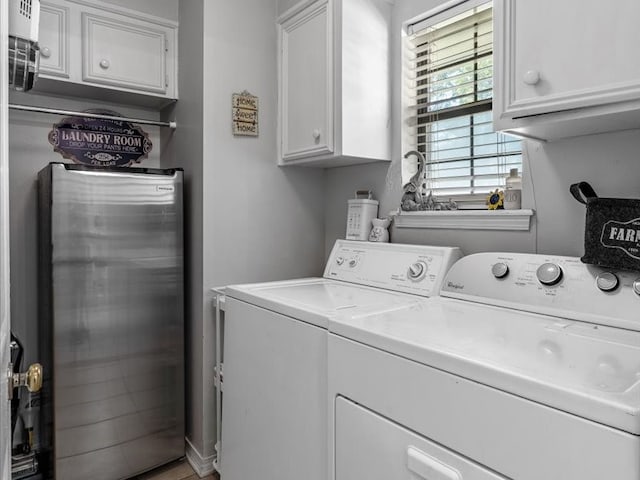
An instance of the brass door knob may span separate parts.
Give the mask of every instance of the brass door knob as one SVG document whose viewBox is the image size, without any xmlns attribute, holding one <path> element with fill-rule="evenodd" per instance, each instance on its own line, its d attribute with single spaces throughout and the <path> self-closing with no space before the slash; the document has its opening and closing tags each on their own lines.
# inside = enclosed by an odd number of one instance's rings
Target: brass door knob
<svg viewBox="0 0 640 480">
<path fill-rule="evenodd" d="M 33 363 L 28 369 L 26 373 L 9 373 L 8 380 L 8 396 L 10 400 L 13 399 L 14 389 L 20 387 L 26 387 L 29 392 L 37 392 L 41 390 L 43 382 L 43 369 L 42 365 L 38 363 Z"/>
<path fill-rule="evenodd" d="M 42 365 L 38 363 L 33 363 L 28 369 L 26 375 L 26 386 L 29 392 L 37 392 L 41 390 L 43 382 L 43 369 Z"/>
</svg>

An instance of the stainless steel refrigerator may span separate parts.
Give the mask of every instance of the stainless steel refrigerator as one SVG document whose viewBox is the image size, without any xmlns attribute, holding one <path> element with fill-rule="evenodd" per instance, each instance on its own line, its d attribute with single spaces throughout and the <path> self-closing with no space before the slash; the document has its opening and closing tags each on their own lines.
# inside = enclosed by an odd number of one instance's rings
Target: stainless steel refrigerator
<svg viewBox="0 0 640 480">
<path fill-rule="evenodd" d="M 56 163 L 49 165 L 39 173 L 40 272 L 39 276 L 40 344 L 45 371 L 45 383 L 42 396 L 41 463 L 49 477 L 61 480 L 112 480 L 126 478 L 184 456 L 183 237 L 183 174 L 181 170 L 130 168 L 104 168 Z"/>
</svg>

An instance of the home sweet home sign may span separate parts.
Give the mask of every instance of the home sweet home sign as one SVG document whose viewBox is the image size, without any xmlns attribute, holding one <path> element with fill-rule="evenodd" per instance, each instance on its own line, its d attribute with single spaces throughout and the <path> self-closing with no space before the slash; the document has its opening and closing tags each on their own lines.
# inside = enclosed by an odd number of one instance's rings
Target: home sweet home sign
<svg viewBox="0 0 640 480">
<path fill-rule="evenodd" d="M 232 94 L 232 124 L 234 136 L 258 136 L 258 97 L 251 94 L 246 90 L 241 93 Z"/>
</svg>

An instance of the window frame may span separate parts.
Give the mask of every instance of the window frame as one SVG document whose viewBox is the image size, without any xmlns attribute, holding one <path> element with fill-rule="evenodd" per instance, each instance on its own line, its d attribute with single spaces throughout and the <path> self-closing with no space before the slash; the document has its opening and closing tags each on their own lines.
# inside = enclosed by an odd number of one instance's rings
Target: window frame
<svg viewBox="0 0 640 480">
<path fill-rule="evenodd" d="M 411 50 L 410 38 L 416 33 L 438 23 L 442 22 L 475 8 L 492 2 L 492 0 L 452 0 L 402 23 L 402 35 L 401 42 L 403 58 L 407 59 L 405 54 Z M 412 125 L 407 121 L 416 115 L 411 111 L 416 109 L 415 103 L 410 97 L 416 94 L 417 89 L 415 83 L 407 81 L 406 70 L 410 67 L 403 61 L 401 74 L 402 82 L 401 100 L 403 121 L 401 130 L 401 143 L 403 151 L 416 150 L 418 146 L 418 136 L 429 135 L 428 131 L 423 134 L 416 132 L 419 127 L 417 121 Z M 485 201 L 488 193 L 451 194 L 452 199 L 462 204 L 464 209 L 477 210 L 486 209 Z M 416 171 L 417 166 L 414 162 L 410 162 L 402 161 L 401 174 L 403 186 Z M 522 177 L 525 161 L 525 148 L 523 144 L 520 153 L 522 160 L 519 170 Z M 473 174 L 473 161 L 475 157 L 471 157 L 470 173 Z M 493 112 L 493 104 L 483 112 Z M 473 132 L 473 127 L 469 126 L 470 132 Z M 463 112 L 460 116 L 469 115 Z M 495 70 L 492 76 L 495 80 Z M 478 92 L 474 90 L 474 96 Z M 428 124 L 424 124 L 428 130 Z M 409 160 L 415 160 L 414 156 Z"/>
</svg>

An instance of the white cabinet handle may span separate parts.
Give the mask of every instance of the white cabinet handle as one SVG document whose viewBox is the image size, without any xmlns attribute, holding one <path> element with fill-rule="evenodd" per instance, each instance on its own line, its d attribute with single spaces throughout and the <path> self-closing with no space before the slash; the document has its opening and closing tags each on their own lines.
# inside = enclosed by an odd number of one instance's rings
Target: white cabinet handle
<svg viewBox="0 0 640 480">
<path fill-rule="evenodd" d="M 40 50 L 41 57 L 48 58 L 51 56 L 51 52 L 50 48 L 46 47 L 42 47 Z"/>
<path fill-rule="evenodd" d="M 524 83 L 528 85 L 536 85 L 540 80 L 540 75 L 538 71 L 534 70 L 529 70 L 524 73 L 523 79 Z"/>
<path fill-rule="evenodd" d="M 426 480 L 463 480 L 461 474 L 456 470 L 450 467 L 412 446 L 407 449 L 408 461 L 408 469 L 413 473 Z"/>
<path fill-rule="evenodd" d="M 321 134 L 320 130 L 318 129 L 314 129 L 312 133 L 313 138 L 316 140 L 318 140 L 320 138 Z"/>
<path fill-rule="evenodd" d="M 106 59 L 102 59 L 99 63 L 100 67 L 106 70 L 107 69 L 110 67 L 110 62 Z"/>
</svg>

